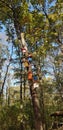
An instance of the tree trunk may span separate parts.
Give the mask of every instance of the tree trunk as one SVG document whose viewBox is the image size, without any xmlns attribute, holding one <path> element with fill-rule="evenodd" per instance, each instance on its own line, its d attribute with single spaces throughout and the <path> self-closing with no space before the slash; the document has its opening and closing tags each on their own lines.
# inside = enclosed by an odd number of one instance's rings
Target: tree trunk
<svg viewBox="0 0 63 130">
<path fill-rule="evenodd" d="M 40 107 L 39 107 L 40 105 L 39 105 L 39 100 L 37 95 L 37 93 L 35 89 L 33 89 L 33 82 L 31 81 L 31 84 L 29 84 L 30 85 L 30 93 L 31 93 L 32 103 L 33 104 L 34 117 L 35 117 L 35 130 L 43 130 L 42 121 L 41 121 L 41 113 L 40 113 Z M 24 34 L 21 32 L 21 30 L 19 30 L 21 28 L 17 19 L 16 12 L 15 11 L 13 11 L 13 16 L 14 16 L 14 24 L 16 29 L 16 32 L 17 32 L 17 36 L 21 38 L 21 45 L 25 45 L 26 46 L 26 42 L 25 43 Z M 19 36 L 18 35 L 19 35 Z M 27 48 L 28 49 L 28 48 Z"/>
<path fill-rule="evenodd" d="M 35 119 L 35 130 L 43 130 L 43 126 L 41 118 L 40 107 L 38 98 L 37 94 L 36 89 L 33 88 L 33 82 L 31 82 L 30 87 L 30 91 L 32 99 L 33 108 Z"/>
</svg>

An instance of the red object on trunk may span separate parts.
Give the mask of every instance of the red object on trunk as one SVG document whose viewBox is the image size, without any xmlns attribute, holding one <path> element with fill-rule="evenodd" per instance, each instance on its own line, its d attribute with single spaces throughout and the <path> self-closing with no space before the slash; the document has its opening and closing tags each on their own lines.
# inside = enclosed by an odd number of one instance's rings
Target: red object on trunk
<svg viewBox="0 0 63 130">
<path fill-rule="evenodd" d="M 23 48 L 21 49 L 24 54 L 26 51 L 26 50 L 27 49 Z"/>
<path fill-rule="evenodd" d="M 28 74 L 28 80 L 32 80 L 33 78 L 33 76 L 32 71 L 29 71 Z"/>
</svg>

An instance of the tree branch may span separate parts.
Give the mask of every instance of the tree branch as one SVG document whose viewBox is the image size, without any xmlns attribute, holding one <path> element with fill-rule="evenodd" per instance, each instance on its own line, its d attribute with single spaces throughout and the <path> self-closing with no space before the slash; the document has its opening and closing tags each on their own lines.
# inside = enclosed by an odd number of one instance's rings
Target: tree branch
<svg viewBox="0 0 63 130">
<path fill-rule="evenodd" d="M 11 58 L 13 54 L 13 47 L 12 45 L 12 50 L 9 60 L 9 65 L 8 63 L 7 67 L 4 79 L 2 85 L 1 91 L 0 94 L 0 98 L 3 93 L 4 86 L 6 81 L 7 76 L 10 64 L 11 64 Z"/>
<path fill-rule="evenodd" d="M 50 28 L 51 26 L 50 17 L 49 19 L 48 15 L 45 10 L 43 6 L 42 9 L 47 19 L 48 19 L 49 24 Z M 61 47 L 62 43 L 60 39 L 59 40 L 59 35 L 56 36 L 58 37 L 56 37 L 59 44 Z M 54 30 L 56 33 L 55 27 Z"/>
<path fill-rule="evenodd" d="M 8 8 L 12 10 L 12 6 L 10 5 L 6 2 L 4 1 L 6 0 L 0 0 L 0 1 L 3 5 L 8 7 Z"/>
<path fill-rule="evenodd" d="M 14 20 L 12 17 L 8 12 L 7 14 L 9 17 L 10 18 L 13 20 Z M 4 11 L 0 9 L 0 12 L 4 14 L 6 13 Z"/>
<path fill-rule="evenodd" d="M 10 62 L 7 66 L 7 68 L 4 79 L 2 86 L 1 93 L 0 94 L 3 94 L 3 91 L 6 79 L 8 71 L 10 64 Z"/>
</svg>

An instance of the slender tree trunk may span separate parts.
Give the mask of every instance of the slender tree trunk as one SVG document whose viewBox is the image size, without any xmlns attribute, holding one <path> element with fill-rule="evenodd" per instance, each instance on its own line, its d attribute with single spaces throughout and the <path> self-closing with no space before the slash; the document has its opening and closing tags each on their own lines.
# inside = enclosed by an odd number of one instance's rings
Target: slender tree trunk
<svg viewBox="0 0 63 130">
<path fill-rule="evenodd" d="M 25 97 L 26 85 L 26 74 L 24 72 L 24 99 L 25 101 Z"/>
<path fill-rule="evenodd" d="M 20 85 L 20 103 L 22 103 L 22 62 L 21 64 L 21 71 L 20 82 L 21 82 Z"/>
<path fill-rule="evenodd" d="M 40 99 L 41 97 L 40 105 L 42 109 L 41 116 L 43 124 L 43 129 L 46 130 L 46 124 L 45 117 L 44 104 L 44 96 L 43 87 L 41 83 L 40 86 L 40 97 L 41 95 Z"/>
<path fill-rule="evenodd" d="M 6 89 L 6 103 L 8 106 L 8 86 Z"/>
</svg>

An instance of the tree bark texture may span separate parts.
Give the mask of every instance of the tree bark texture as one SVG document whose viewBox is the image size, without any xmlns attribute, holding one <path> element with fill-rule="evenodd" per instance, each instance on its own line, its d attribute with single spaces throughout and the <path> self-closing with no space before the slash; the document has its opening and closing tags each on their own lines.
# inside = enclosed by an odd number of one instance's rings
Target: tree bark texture
<svg viewBox="0 0 63 130">
<path fill-rule="evenodd" d="M 35 129 L 38 130 L 43 130 L 43 126 L 41 118 L 40 108 L 39 101 L 37 94 L 36 89 L 33 88 L 33 81 L 30 86 L 30 91 L 32 99 L 33 108 L 35 119 Z"/>
</svg>

